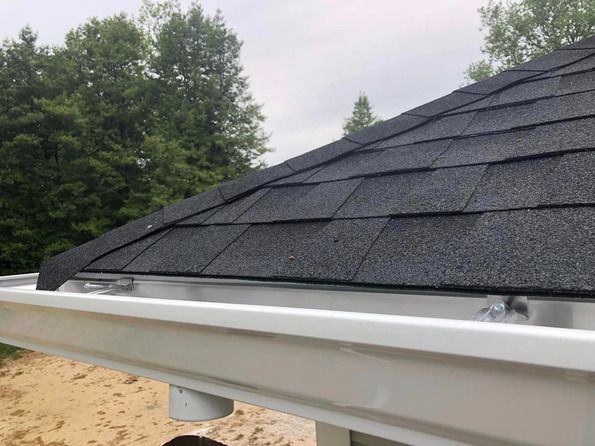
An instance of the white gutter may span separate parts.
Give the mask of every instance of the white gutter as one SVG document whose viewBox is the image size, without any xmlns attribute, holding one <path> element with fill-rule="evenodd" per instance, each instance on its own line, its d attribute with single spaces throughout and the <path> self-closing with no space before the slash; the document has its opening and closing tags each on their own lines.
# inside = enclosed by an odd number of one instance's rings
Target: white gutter
<svg viewBox="0 0 595 446">
<path fill-rule="evenodd" d="M 388 439 L 420 445 L 470 444 L 595 445 L 595 331 L 466 321 L 359 312 L 136 297 L 36 291 L 0 288 L 0 341 L 129 372 L 203 392 L 279 410 Z"/>
</svg>

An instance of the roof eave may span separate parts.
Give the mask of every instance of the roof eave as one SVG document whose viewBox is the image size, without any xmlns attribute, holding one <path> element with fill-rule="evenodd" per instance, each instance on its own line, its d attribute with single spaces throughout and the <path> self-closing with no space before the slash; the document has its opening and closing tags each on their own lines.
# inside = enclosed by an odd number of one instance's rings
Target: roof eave
<svg viewBox="0 0 595 446">
<path fill-rule="evenodd" d="M 183 299 L 161 287 L 160 296 L 115 296 L 0 288 L 0 341 L 128 372 L 226 398 L 235 399 L 389 439 L 424 445 L 451 444 L 593 444 L 588 425 L 592 418 L 595 389 L 595 331 L 481 322 L 335 309 L 301 308 L 254 304 L 252 295 L 283 292 L 313 294 L 315 290 L 237 284 L 202 283 L 193 289 L 194 300 Z M 208 301 L 215 291 L 241 301 L 242 293 L 249 304 Z M 320 294 L 341 293 L 343 302 L 351 300 L 355 291 L 318 290 Z M 150 289 L 148 284 L 137 283 L 137 293 Z M 395 302 L 407 296 L 392 296 Z"/>
</svg>

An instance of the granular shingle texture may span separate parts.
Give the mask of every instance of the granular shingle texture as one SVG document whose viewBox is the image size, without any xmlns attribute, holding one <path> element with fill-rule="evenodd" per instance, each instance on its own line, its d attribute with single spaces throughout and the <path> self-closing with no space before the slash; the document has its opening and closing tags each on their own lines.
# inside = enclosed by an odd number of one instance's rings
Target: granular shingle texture
<svg viewBox="0 0 595 446">
<path fill-rule="evenodd" d="M 522 70 L 547 71 L 565 66 L 576 62 L 593 54 L 592 49 L 587 49 L 579 48 L 573 49 L 567 48 L 569 49 L 554 51 L 541 57 L 514 67 L 512 70 Z"/>
<path fill-rule="evenodd" d="M 307 185 L 272 189 L 237 219 L 237 223 L 264 223 L 278 221 L 321 219 L 332 217 L 339 208 L 360 183 L 361 179 L 322 183 L 317 185 Z"/>
<path fill-rule="evenodd" d="M 495 293 L 541 294 L 595 299 L 595 47 L 593 37 L 452 93 L 322 147 L 172 205 L 53 258 L 41 265 L 38 288 L 54 289 L 76 274 L 107 273 L 193 276 L 321 283 Z"/>
<path fill-rule="evenodd" d="M 347 139 L 363 144 L 367 144 L 384 139 L 397 134 L 403 133 L 424 123 L 427 122 L 427 118 L 423 117 L 405 114 L 402 114 L 376 125 L 359 131 L 349 135 Z"/>
<path fill-rule="evenodd" d="M 595 253 L 595 232 L 593 226 L 595 219 L 595 208 L 577 208 L 541 209 L 510 211 L 483 214 L 471 231 L 460 243 L 460 249 L 445 277 L 443 284 L 459 287 L 464 286 L 472 288 L 510 290 L 522 290 L 540 292 L 554 290 L 581 290 L 587 292 L 595 291 L 595 263 L 592 258 Z"/>
<path fill-rule="evenodd" d="M 437 286 L 441 284 L 447 268 L 456 258 L 459 240 L 464 239 L 475 223 L 477 215 L 444 217 L 444 216 L 420 218 L 395 218 L 388 223 L 366 257 L 355 278 L 355 282 L 384 284 L 397 282 L 407 285 L 424 285 Z"/>
<path fill-rule="evenodd" d="M 337 217 L 348 218 L 354 218 L 372 216 L 403 215 L 423 213 L 432 214 L 451 213 L 463 210 L 469 198 L 477 186 L 485 169 L 483 165 L 462 167 L 393 175 L 367 179 L 361 185 L 349 198 L 337 213 Z"/>
<path fill-rule="evenodd" d="M 199 273 L 224 249 L 247 229 L 247 225 L 233 225 L 225 226 L 176 227 L 166 235 L 158 240 L 123 269 L 128 272 L 153 273 L 183 273 L 194 274 Z"/>
<path fill-rule="evenodd" d="M 378 148 L 388 147 L 415 143 L 419 142 L 445 138 L 454 137 L 461 135 L 473 120 L 475 113 L 467 113 L 445 116 L 436 118 L 408 132 L 396 136 L 381 143 Z"/>
<path fill-rule="evenodd" d="M 529 71 L 505 71 L 494 76 L 459 89 L 458 91 L 463 92 L 481 94 L 490 94 L 515 84 L 525 79 L 535 76 L 537 73 Z"/>
<path fill-rule="evenodd" d="M 462 107 L 480 100 L 484 99 L 484 95 L 471 93 L 467 93 L 455 91 L 454 92 L 423 105 L 410 110 L 405 113 L 425 117 L 432 117 L 441 113 Z"/>
<path fill-rule="evenodd" d="M 549 189 L 554 185 L 553 171 L 559 161 L 559 157 L 550 157 L 517 162 L 491 165 L 487 170 L 480 183 L 471 197 L 465 209 L 466 211 L 473 212 L 533 207 L 539 205 Z"/>
<path fill-rule="evenodd" d="M 552 179 L 549 189 L 542 199 L 542 204 L 557 204 L 561 205 L 578 204 L 595 204 L 595 151 L 576 153 L 564 155 L 558 164 L 556 169 L 552 174 Z"/>
<path fill-rule="evenodd" d="M 87 268 L 87 270 L 108 271 L 120 271 L 122 270 L 146 249 L 150 247 L 157 241 L 169 232 L 170 228 L 165 230 L 158 232 L 123 247 L 105 255 L 92 262 Z"/>
<path fill-rule="evenodd" d="M 388 220 L 380 217 L 380 219 L 338 220 L 327 222 L 276 224 L 257 225 L 253 226 L 215 260 L 204 272 L 208 275 L 236 276 L 245 277 L 290 278 L 317 280 L 348 281 L 352 279 L 366 253 Z"/>
<path fill-rule="evenodd" d="M 261 170 L 235 180 L 222 184 L 219 189 L 226 201 L 250 191 L 274 181 L 294 174 L 296 172 L 286 164 L 281 164 L 267 169 Z"/>
</svg>

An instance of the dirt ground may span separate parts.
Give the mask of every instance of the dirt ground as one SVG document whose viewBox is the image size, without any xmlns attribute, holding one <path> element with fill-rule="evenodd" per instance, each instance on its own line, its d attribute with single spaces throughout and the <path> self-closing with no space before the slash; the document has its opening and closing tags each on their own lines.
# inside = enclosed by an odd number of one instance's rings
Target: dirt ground
<svg viewBox="0 0 595 446">
<path fill-rule="evenodd" d="M 167 385 L 119 372 L 38 353 L 27 353 L 21 358 L 6 362 L 0 369 L 0 445 L 5 446 L 159 446 L 178 435 L 196 433 L 233 446 L 298 446 L 315 445 L 314 425 L 311 421 L 236 402 L 235 414 L 223 419 L 205 423 L 191 423 L 177 422 L 167 417 Z"/>
</svg>

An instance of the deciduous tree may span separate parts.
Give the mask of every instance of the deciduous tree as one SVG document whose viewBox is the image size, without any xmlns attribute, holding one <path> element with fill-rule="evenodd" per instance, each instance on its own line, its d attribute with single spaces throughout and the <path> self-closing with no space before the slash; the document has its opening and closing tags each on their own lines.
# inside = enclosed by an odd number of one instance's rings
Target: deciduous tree
<svg viewBox="0 0 595 446">
<path fill-rule="evenodd" d="M 479 9 L 482 27 L 487 30 L 482 51 L 487 58 L 470 65 L 465 74 L 468 81 L 478 81 L 506 69 L 550 52 L 562 46 L 576 42 L 595 33 L 595 0 L 490 0 L 487 5 Z"/>
</svg>

